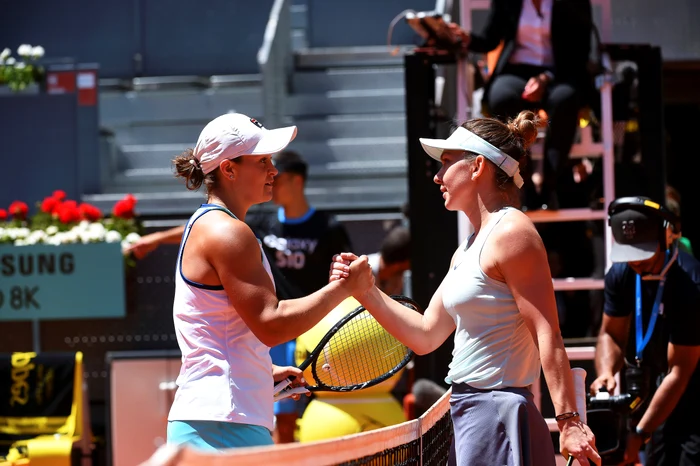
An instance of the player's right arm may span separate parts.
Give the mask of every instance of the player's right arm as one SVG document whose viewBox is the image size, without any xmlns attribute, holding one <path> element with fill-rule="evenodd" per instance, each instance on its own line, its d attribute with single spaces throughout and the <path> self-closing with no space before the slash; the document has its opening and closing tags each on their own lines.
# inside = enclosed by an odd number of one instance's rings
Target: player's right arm
<svg viewBox="0 0 700 466">
<path fill-rule="evenodd" d="M 427 354 L 437 349 L 450 335 L 456 328 L 453 318 L 448 314 L 444 308 L 442 300 L 442 283 L 433 296 L 426 310 L 422 315 L 410 309 L 395 301 L 374 286 L 365 294 L 352 294 L 377 320 L 388 332 L 419 355 Z M 352 268 L 348 273 L 347 268 L 353 266 L 356 261 L 357 256 L 351 253 L 341 253 L 332 264 L 332 274 L 339 278 L 341 272 L 343 278 L 352 276 Z"/>
<path fill-rule="evenodd" d="M 351 294 L 365 292 L 373 283 L 373 278 L 366 257 L 353 267 L 355 277 L 347 282 L 338 282 L 327 285 L 320 290 L 308 296 L 298 299 L 278 301 L 270 278 L 263 266 L 261 252 L 258 242 L 250 228 L 242 222 L 232 219 L 214 223 L 201 233 L 207 236 L 205 244 L 217 246 L 203 249 L 206 258 L 215 271 L 228 296 L 231 304 L 254 334 L 266 345 L 271 347 L 285 342 L 297 337 L 307 331 Z"/>
</svg>

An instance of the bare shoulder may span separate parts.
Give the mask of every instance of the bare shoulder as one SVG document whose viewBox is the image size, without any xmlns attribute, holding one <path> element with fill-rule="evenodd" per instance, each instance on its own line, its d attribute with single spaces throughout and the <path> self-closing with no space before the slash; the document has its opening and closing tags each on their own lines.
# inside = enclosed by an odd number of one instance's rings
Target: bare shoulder
<svg viewBox="0 0 700 466">
<path fill-rule="evenodd" d="M 532 221 L 522 212 L 518 210 L 512 210 L 507 213 L 504 216 L 491 232 L 490 238 L 496 247 L 495 254 L 497 258 L 503 260 L 513 256 L 520 256 L 524 254 L 537 253 L 543 250 L 543 244 L 540 236 Z"/>
<path fill-rule="evenodd" d="M 199 219 L 192 227 L 192 232 L 201 240 L 205 241 L 207 245 L 212 245 L 212 250 L 220 251 L 235 250 L 244 250 L 254 245 L 257 249 L 257 241 L 251 229 L 243 222 L 230 216 L 226 213 L 221 211 L 216 211 L 208 214 Z"/>
</svg>

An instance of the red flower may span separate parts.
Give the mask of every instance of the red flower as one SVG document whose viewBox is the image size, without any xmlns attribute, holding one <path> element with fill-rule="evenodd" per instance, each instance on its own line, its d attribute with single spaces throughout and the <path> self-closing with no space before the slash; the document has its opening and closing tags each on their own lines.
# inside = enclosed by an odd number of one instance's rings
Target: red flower
<svg viewBox="0 0 700 466">
<path fill-rule="evenodd" d="M 116 203 L 113 208 L 113 216 L 125 219 L 130 219 L 136 216 L 134 210 L 137 200 L 132 194 L 127 194 L 124 198 Z"/>
<path fill-rule="evenodd" d="M 11 203 L 8 209 L 9 212 L 15 219 L 22 220 L 26 219 L 29 209 L 26 203 L 19 201 L 15 201 Z"/>
<path fill-rule="evenodd" d="M 42 201 L 41 208 L 42 212 L 53 214 L 55 210 L 56 210 L 60 203 L 59 199 L 55 197 L 47 197 Z"/>
<path fill-rule="evenodd" d="M 55 212 L 62 223 L 70 223 L 79 221 L 81 217 L 81 213 L 77 205 L 76 201 L 69 200 L 61 204 L 57 207 Z"/>
<path fill-rule="evenodd" d="M 128 194 L 122 199 L 129 205 L 130 205 L 132 210 L 133 210 L 137 202 L 137 200 L 132 194 Z"/>
<path fill-rule="evenodd" d="M 90 221 L 96 221 L 100 219 L 103 215 L 100 209 L 90 204 L 86 203 L 82 203 L 79 207 L 80 215 L 81 213 L 81 218 Z"/>
<path fill-rule="evenodd" d="M 0 221 L 4 221 L 7 220 L 8 214 L 6 210 L 0 208 Z"/>
<path fill-rule="evenodd" d="M 59 201 L 63 201 L 66 197 L 67 196 L 64 190 L 55 190 L 51 196 Z"/>
<path fill-rule="evenodd" d="M 115 204 L 112 212 L 114 216 L 125 219 L 129 219 L 134 218 L 135 214 L 132 203 L 126 199 L 122 199 Z"/>
</svg>

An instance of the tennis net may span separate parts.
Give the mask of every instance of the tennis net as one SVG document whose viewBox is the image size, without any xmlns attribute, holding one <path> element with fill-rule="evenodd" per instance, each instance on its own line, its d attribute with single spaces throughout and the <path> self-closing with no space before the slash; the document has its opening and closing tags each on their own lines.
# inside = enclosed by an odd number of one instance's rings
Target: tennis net
<svg viewBox="0 0 700 466">
<path fill-rule="evenodd" d="M 428 411 L 419 418 L 396 425 L 376 430 L 324 441 L 230 450 L 224 454 L 209 454 L 195 451 L 185 448 L 177 449 L 166 445 L 157 451 L 143 466 L 193 466 L 197 465 L 226 466 L 256 466 L 267 465 L 302 466 L 443 466 L 447 464 L 453 437 L 453 431 L 449 408 L 449 389 Z"/>
</svg>

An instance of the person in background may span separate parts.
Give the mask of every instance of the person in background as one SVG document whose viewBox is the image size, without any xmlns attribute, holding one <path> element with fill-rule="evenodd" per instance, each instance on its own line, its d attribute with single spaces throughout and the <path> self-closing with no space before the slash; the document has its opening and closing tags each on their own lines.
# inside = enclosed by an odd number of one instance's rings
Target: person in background
<svg viewBox="0 0 700 466">
<path fill-rule="evenodd" d="M 670 185 L 666 185 L 666 207 L 680 219 L 681 217 L 681 197 L 679 191 Z M 694 255 L 692 245 L 689 238 L 682 236 L 678 240 L 678 244 L 681 250 L 691 255 Z"/>
<path fill-rule="evenodd" d="M 388 295 L 398 295 L 405 294 L 404 285 L 404 273 L 410 269 L 410 259 L 411 253 L 410 232 L 409 228 L 402 226 L 396 226 L 386 235 L 381 244 L 379 252 L 368 255 L 370 265 L 372 268 L 378 288 Z"/>
<path fill-rule="evenodd" d="M 626 441 L 625 464 L 638 464 L 640 449 L 646 445 L 646 466 L 700 466 L 700 428 L 696 421 L 700 415 L 700 402 L 697 395 L 700 390 L 700 262 L 680 248 L 677 241 L 681 234 L 680 221 L 674 214 L 647 197 L 626 197 L 615 200 L 608 208 L 609 220 L 614 240 L 610 253 L 613 264 L 605 276 L 605 301 L 603 318 L 595 353 L 596 380 L 591 384 L 591 395 L 603 390 L 612 394 L 617 385 L 614 374 L 623 371 L 626 392 L 641 401 L 632 413 Z"/>
<path fill-rule="evenodd" d="M 420 139 L 427 154 L 443 164 L 433 180 L 438 184 L 448 210 L 464 212 L 476 231 L 456 249 L 448 272 L 422 315 L 398 304 L 375 287 L 355 298 L 390 332 L 418 354 L 427 354 L 436 349 L 455 331 L 453 357 L 446 380 L 452 387 L 450 403 L 454 430 L 455 459 L 458 466 L 476 466 L 484 463 L 513 466 L 553 466 L 556 460 L 549 430 L 534 402 L 530 387 L 543 370 L 553 403 L 560 435 L 560 451 L 567 458 L 570 454 L 583 466 L 590 460 L 600 465 L 593 434 L 577 412 L 572 374 L 560 331 L 552 282 L 544 246 L 531 220 L 513 205 L 518 202 L 518 190 L 523 184 L 518 163 L 536 137 L 538 122 L 533 112 L 525 111 L 507 123 L 491 118 L 470 120 L 456 129 L 448 139 Z M 341 253 L 333 264 L 330 280 L 341 280 L 352 276 L 352 265 L 357 256 L 351 253 Z"/>
<path fill-rule="evenodd" d="M 272 202 L 279 207 L 273 214 L 258 215 L 250 221 L 251 227 L 258 232 L 268 256 L 286 278 L 305 295 L 323 287 L 328 281 L 328 265 L 337 251 L 348 250 L 351 244 L 346 230 L 334 217 L 310 205 L 305 194 L 305 190 L 308 173 L 308 164 L 297 152 L 286 150 L 272 157 L 278 172 L 274 181 Z"/>
<path fill-rule="evenodd" d="M 366 256 L 353 265 L 353 276 L 347 281 L 328 284 L 314 293 L 298 299 L 278 300 L 270 266 L 261 244 L 244 220 L 251 206 L 271 200 L 276 169 L 272 162 L 272 155 L 284 149 L 296 135 L 296 127 L 267 130 L 256 120 L 241 114 L 225 114 L 211 121 L 202 131 L 194 149 L 188 149 L 173 160 L 176 172 L 191 191 L 206 186 L 207 199 L 188 221 L 181 243 L 176 267 L 173 312 L 175 331 L 182 356 L 182 365 L 176 382 L 178 387 L 168 418 L 168 443 L 206 450 L 272 444 L 273 416 L 273 384 L 290 376 L 295 377 L 294 384 L 303 384 L 300 370 L 295 367 L 280 367 L 272 364 L 269 348 L 294 339 L 313 327 L 328 313 L 351 295 L 366 291 L 374 282 Z"/>
<path fill-rule="evenodd" d="M 249 223 L 260 239 L 266 254 L 270 259 L 274 267 L 284 277 L 283 281 L 296 296 L 302 296 L 323 288 L 328 282 L 328 266 L 335 254 L 350 247 L 350 241 L 346 230 L 334 217 L 316 209 L 309 204 L 305 191 L 309 165 L 297 152 L 285 150 L 273 156 L 273 162 L 279 173 L 275 176 L 272 192 L 272 202 L 279 207 L 275 213 L 255 215 Z M 289 398 L 275 403 L 277 442 L 282 443 L 293 442 L 296 422 L 306 406 L 306 399 L 296 400 Z M 294 339 L 271 349 L 273 363 L 283 365 L 295 365 L 296 340 Z"/>
<path fill-rule="evenodd" d="M 486 83 L 482 106 L 486 114 L 504 120 L 515 117 L 522 110 L 545 109 L 549 119 L 544 150 L 544 169 L 541 193 L 537 200 L 531 187 L 526 194 L 525 205 L 530 208 L 542 207 L 556 209 L 562 200 L 557 197 L 557 189 L 568 189 L 573 177 L 567 169 L 567 161 L 576 133 L 579 111 L 590 101 L 594 86 L 588 67 L 593 26 L 590 0 L 492 0 L 486 25 L 481 32 L 465 31 L 452 23 L 453 29 L 471 52 L 487 53 L 503 47 Z"/>
</svg>

